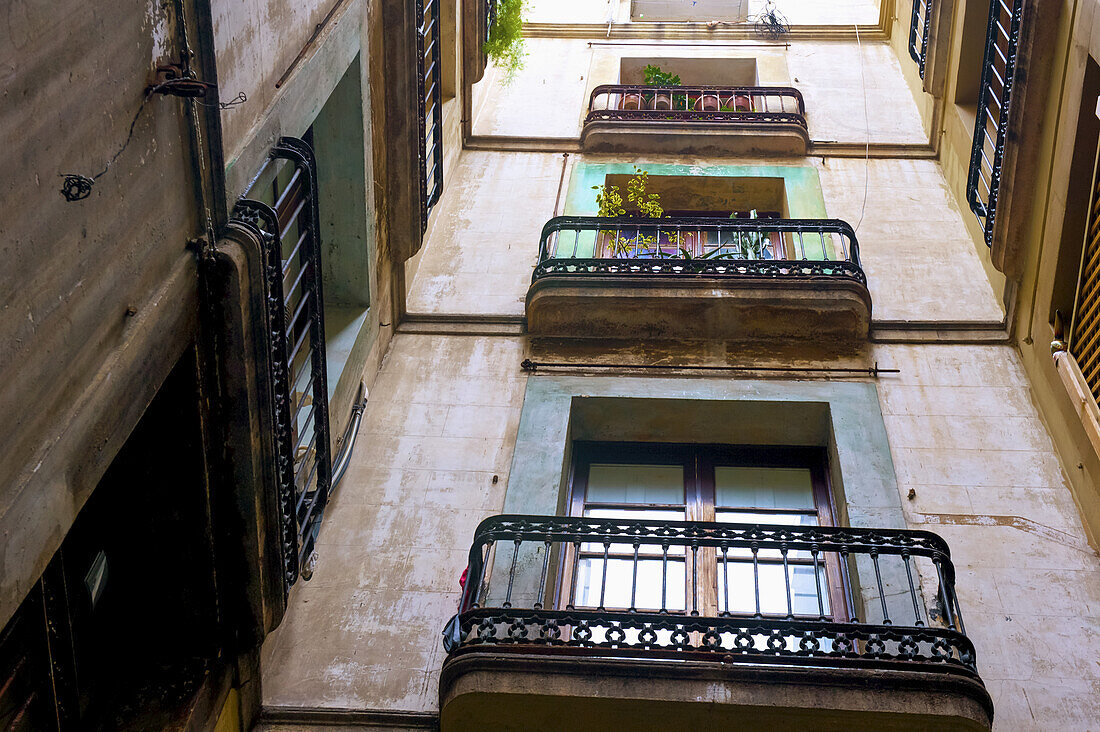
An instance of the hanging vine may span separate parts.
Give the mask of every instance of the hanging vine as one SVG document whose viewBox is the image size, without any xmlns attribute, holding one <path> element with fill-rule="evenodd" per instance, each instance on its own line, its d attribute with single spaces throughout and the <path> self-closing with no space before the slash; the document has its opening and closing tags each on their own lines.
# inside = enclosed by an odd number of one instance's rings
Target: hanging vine
<svg viewBox="0 0 1100 732">
<path fill-rule="evenodd" d="M 523 19 L 522 15 L 525 8 L 525 0 L 496 0 L 495 19 L 489 31 L 488 39 L 483 46 L 489 59 L 502 71 L 505 85 L 511 83 L 524 65 L 527 53 L 522 35 Z"/>
</svg>

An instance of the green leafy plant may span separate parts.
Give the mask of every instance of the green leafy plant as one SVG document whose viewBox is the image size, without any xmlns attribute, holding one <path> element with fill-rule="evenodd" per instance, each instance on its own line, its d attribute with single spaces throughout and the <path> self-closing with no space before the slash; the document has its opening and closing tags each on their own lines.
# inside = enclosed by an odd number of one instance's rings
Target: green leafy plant
<svg viewBox="0 0 1100 732">
<path fill-rule="evenodd" d="M 737 258 L 737 253 L 725 251 L 721 249 L 715 249 L 697 256 L 695 256 L 687 249 L 681 246 L 679 249 L 680 259 L 691 260 L 731 259 Z"/>
<path fill-rule="evenodd" d="M 680 76 L 665 72 L 658 66 L 650 64 L 643 68 L 644 84 L 652 86 L 680 86 L 682 83 Z"/>
<path fill-rule="evenodd" d="M 627 183 L 627 201 L 637 206 L 639 218 L 650 219 L 659 219 L 665 217 L 659 194 L 648 190 L 648 172 L 635 166 L 634 175 Z M 617 232 L 606 230 L 600 232 L 613 256 L 625 256 L 636 252 L 639 247 L 656 245 L 660 232 L 650 235 L 640 233 L 630 236 Z M 591 187 L 597 192 L 596 199 L 599 217 L 616 217 L 625 216 L 624 202 L 619 187 L 605 184 Z M 673 244 L 680 245 L 684 239 L 676 233 L 667 233 L 667 238 Z"/>
<path fill-rule="evenodd" d="M 522 35 L 523 21 L 522 14 L 525 8 L 525 0 L 497 0 L 497 10 L 495 20 L 489 32 L 489 36 L 483 47 L 486 54 L 503 73 L 504 84 L 510 84 L 524 65 L 526 54 L 525 44 Z"/>
<path fill-rule="evenodd" d="M 613 218 L 623 216 L 626 212 L 623 206 L 623 199 L 618 186 L 608 185 L 607 183 L 591 187 L 597 191 L 596 200 L 598 209 L 597 215 L 601 217 L 609 217 Z M 626 239 L 616 232 L 605 230 L 599 233 L 606 239 L 608 246 L 613 254 L 624 254 L 629 253 L 630 249 Z"/>
<path fill-rule="evenodd" d="M 649 86 L 674 87 L 682 85 L 681 76 L 664 71 L 658 66 L 649 63 L 643 70 L 644 83 Z M 687 110 L 687 96 L 683 94 L 673 94 L 671 101 L 673 109 L 682 110 Z M 651 94 L 646 94 L 645 98 L 647 102 L 651 102 L 655 96 Z"/>
<path fill-rule="evenodd" d="M 770 242 L 767 236 L 758 231 L 750 231 L 748 232 L 738 232 L 738 242 L 745 259 L 762 259 L 766 248 Z M 754 209 L 750 211 L 749 219 L 754 220 L 758 218 L 757 211 Z M 731 213 L 730 218 L 736 218 L 736 213 Z"/>
<path fill-rule="evenodd" d="M 635 176 L 628 181 L 627 190 L 627 200 L 637 205 L 643 218 L 663 218 L 664 210 L 660 203 L 660 194 L 648 192 L 648 172 L 635 166 Z"/>
</svg>

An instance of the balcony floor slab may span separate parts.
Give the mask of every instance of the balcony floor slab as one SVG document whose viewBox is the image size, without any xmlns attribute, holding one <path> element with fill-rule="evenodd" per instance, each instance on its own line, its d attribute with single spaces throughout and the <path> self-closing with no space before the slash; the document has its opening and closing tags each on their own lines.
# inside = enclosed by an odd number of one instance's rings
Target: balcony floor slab
<svg viewBox="0 0 1100 732">
<path fill-rule="evenodd" d="M 587 152 L 601 152 L 675 154 L 697 155 L 806 156 L 810 139 L 806 129 L 797 124 L 680 122 L 673 120 L 659 120 L 649 121 L 593 120 L 585 123 L 581 135 L 581 147 Z"/>
<path fill-rule="evenodd" d="M 611 729 L 630 729 L 639 732 L 696 729 L 812 730 L 819 732 L 866 730 L 897 732 L 934 729 L 942 732 L 991 730 L 993 706 L 982 682 L 968 676 L 937 671 L 802 667 L 754 664 L 656 660 L 495 652 L 473 652 L 447 659 L 440 681 L 441 732 L 520 730 L 531 732 L 593 732 Z"/>
<path fill-rule="evenodd" d="M 725 279 L 715 278 L 683 279 L 612 276 L 545 276 L 531 285 L 526 302 L 528 332 L 537 336 L 614 338 L 629 335 L 646 338 L 684 338 L 703 337 L 745 342 L 796 341 L 829 346 L 838 351 L 854 350 L 866 343 L 871 317 L 871 300 L 866 287 L 855 280 L 769 279 Z"/>
</svg>

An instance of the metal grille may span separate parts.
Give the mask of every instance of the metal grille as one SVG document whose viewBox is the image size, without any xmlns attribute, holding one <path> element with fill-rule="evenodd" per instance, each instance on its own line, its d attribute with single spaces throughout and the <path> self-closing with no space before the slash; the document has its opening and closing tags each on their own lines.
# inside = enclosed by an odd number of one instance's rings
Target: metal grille
<svg viewBox="0 0 1100 732">
<path fill-rule="evenodd" d="M 440 21 L 440 0 L 416 0 L 416 8 L 420 24 L 417 30 L 417 59 L 419 150 L 422 232 L 426 230 L 428 217 L 431 209 L 438 201 L 442 193 L 443 177 L 442 104 Z"/>
<path fill-rule="evenodd" d="M 1100 400 L 1100 176 L 1094 184 L 1074 309 L 1069 350 L 1078 363 L 1094 398 Z"/>
<path fill-rule="evenodd" d="M 1024 0 L 992 0 L 991 5 L 977 109 L 977 113 L 967 190 L 968 203 L 982 225 L 986 244 L 992 245 L 1011 104 Z"/>
<path fill-rule="evenodd" d="M 732 219 L 673 217 L 656 219 L 581 217 L 556 217 L 544 226 L 533 282 L 547 276 L 583 276 L 590 275 L 688 277 L 694 276 L 791 278 L 808 277 L 841 277 L 867 283 L 860 265 L 858 242 L 849 224 L 839 220 L 762 219 Z"/>
<path fill-rule="evenodd" d="M 805 104 L 802 95 L 797 89 L 786 87 L 745 87 L 702 85 L 665 87 L 646 85 L 609 84 L 596 87 L 591 93 L 586 123 L 601 120 L 663 122 L 687 122 L 781 124 L 795 124 L 806 129 Z"/>
<path fill-rule="evenodd" d="M 914 61 L 918 64 L 920 77 L 925 77 L 932 10 L 934 0 L 913 0 L 909 44 L 909 52 Z"/>
<path fill-rule="evenodd" d="M 975 651 L 965 632 L 955 588 L 955 575 L 947 544 L 934 533 L 909 530 L 513 515 L 488 518 L 477 528 L 459 610 L 443 633 L 448 653 L 472 652 L 480 648 L 592 653 L 603 657 L 615 655 L 713 659 L 717 661 L 900 668 L 951 671 L 977 677 Z M 850 598 L 849 609 L 829 606 L 826 567 L 829 560 L 844 568 L 843 590 Z M 704 601 L 707 594 L 725 599 L 716 605 Z M 598 558 L 584 568 L 587 554 Z"/>
<path fill-rule="evenodd" d="M 281 505 L 283 510 L 283 548 L 287 586 L 293 584 L 309 564 L 331 486 L 331 466 L 328 403 L 316 166 L 312 148 L 302 139 L 281 137 L 265 167 L 285 161 L 275 172 L 270 195 L 274 205 L 251 199 L 240 200 L 233 213 L 260 229 L 265 241 L 265 294 L 271 353 L 271 381 Z"/>
</svg>

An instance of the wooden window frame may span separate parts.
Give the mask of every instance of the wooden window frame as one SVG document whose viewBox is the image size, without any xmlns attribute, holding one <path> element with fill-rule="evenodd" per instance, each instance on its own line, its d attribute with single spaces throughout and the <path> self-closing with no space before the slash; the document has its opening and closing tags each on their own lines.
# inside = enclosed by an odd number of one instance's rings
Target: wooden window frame
<svg viewBox="0 0 1100 732">
<path fill-rule="evenodd" d="M 695 443 L 653 443 L 576 441 L 574 445 L 565 505 L 566 515 L 583 517 L 585 509 L 591 506 L 627 509 L 676 509 L 680 504 L 589 503 L 586 499 L 589 471 L 592 463 L 618 463 L 644 465 L 679 465 L 683 466 L 685 521 L 717 522 L 715 502 L 715 467 L 806 468 L 810 470 L 818 525 L 835 527 L 838 516 L 829 480 L 827 451 L 823 448 L 794 446 L 756 446 Z M 685 551 L 685 611 L 667 610 L 671 614 L 687 614 L 691 611 L 692 577 L 697 576 L 702 591 L 700 613 L 705 616 L 718 616 L 717 577 L 720 556 L 715 548 L 701 548 L 699 573 L 691 572 L 692 556 Z M 825 616 L 833 621 L 851 619 L 851 587 L 848 568 L 830 553 L 824 559 L 829 611 Z M 560 564 L 561 569 L 555 603 L 558 608 L 566 608 L 572 600 L 572 548 L 568 547 Z M 741 509 L 761 513 L 789 514 L 798 512 L 782 509 Z M 747 616 L 743 613 L 720 613 L 735 616 Z M 791 560 L 792 565 L 810 563 Z"/>
</svg>

